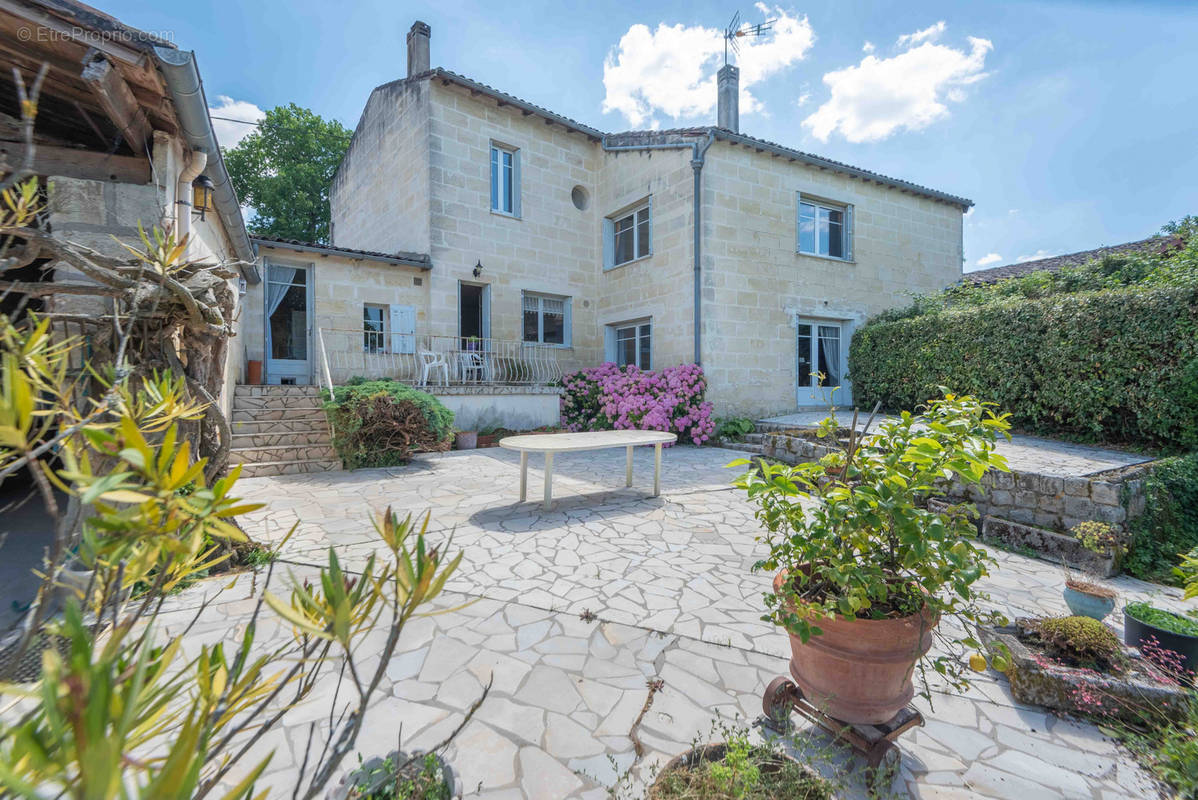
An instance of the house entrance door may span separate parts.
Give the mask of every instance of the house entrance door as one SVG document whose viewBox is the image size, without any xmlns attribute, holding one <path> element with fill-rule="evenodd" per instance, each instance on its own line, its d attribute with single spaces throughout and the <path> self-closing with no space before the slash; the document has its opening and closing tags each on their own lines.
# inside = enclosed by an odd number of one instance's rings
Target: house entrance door
<svg viewBox="0 0 1198 800">
<path fill-rule="evenodd" d="M 848 340 L 845 324 L 838 321 L 799 319 L 797 326 L 797 379 L 796 398 L 798 407 L 809 407 L 850 406 L 852 402 L 851 387 L 845 378 Z"/>
<path fill-rule="evenodd" d="M 267 264 L 267 274 L 265 319 L 266 323 L 265 340 L 267 355 L 266 382 L 272 384 L 297 384 L 306 385 L 311 383 L 310 341 L 312 312 L 311 270 L 307 267 L 275 264 Z"/>
</svg>

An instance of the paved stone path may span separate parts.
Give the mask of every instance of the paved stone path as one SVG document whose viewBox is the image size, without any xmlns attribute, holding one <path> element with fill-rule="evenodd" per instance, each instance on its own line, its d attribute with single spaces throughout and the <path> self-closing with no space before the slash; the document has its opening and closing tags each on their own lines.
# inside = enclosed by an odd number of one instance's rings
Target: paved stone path
<svg viewBox="0 0 1198 800">
<path fill-rule="evenodd" d="M 471 797 L 542 800 L 606 797 L 620 774 L 632 767 L 622 796 L 634 796 L 655 767 L 710 732 L 713 720 L 752 722 L 760 713 L 760 695 L 770 678 L 787 673 L 785 634 L 759 619 L 769 576 L 750 570 L 764 549 L 753 540 L 758 527 L 742 494 L 727 485 L 736 472 L 724 466 L 739 454 L 714 448 L 675 447 L 665 452 L 661 498 L 623 487 L 623 452 L 582 453 L 558 456 L 553 510 L 544 513 L 536 502 L 517 504 L 518 457 L 496 449 L 425 456 L 403 468 L 248 479 L 239 483 L 240 494 L 270 506 L 250 516 L 246 527 L 255 538 L 275 541 L 298 520 L 301 526 L 283 552 L 299 579 L 309 575 L 331 545 L 351 569 L 374 549 L 370 515 L 390 505 L 403 512 L 433 509 L 432 538 L 452 538 L 466 556 L 440 605 L 478 600 L 462 610 L 418 620 L 406 631 L 360 745 L 366 757 L 392 749 L 401 724 L 406 747 L 429 746 L 451 731 L 492 674 L 493 693 L 447 754 Z M 964 697 L 935 688 L 927 726 L 902 738 L 903 760 L 892 790 L 912 797 L 1109 798 L 1153 796 L 1149 779 L 1094 727 L 1014 704 L 1000 675 L 985 674 Z M 1009 615 L 1064 612 L 1058 568 L 1016 555 L 997 551 L 999 565 L 987 586 Z M 327 683 L 260 744 L 278 749 L 265 783 L 285 789 L 302 758 L 309 723 L 325 728 L 333 684 Z M 244 575 L 209 607 L 186 640 L 189 648 L 220 639 L 250 615 L 256 582 Z M 838 750 L 818 765 L 845 780 L 844 797 L 864 797 L 860 766 Z M 201 596 L 216 592 L 228 579 L 209 581 L 173 599 L 169 629 L 187 625 Z M 628 733 L 654 677 L 665 681 L 640 729 L 648 754 L 636 762 Z M 1128 579 L 1116 580 L 1125 598 L 1157 595 L 1158 602 L 1178 609 L 1177 593 Z M 652 453 L 637 453 L 636 470 L 643 476 L 652 468 Z M 287 633 L 271 622 L 258 633 L 262 642 Z"/>
<path fill-rule="evenodd" d="M 1012 436 L 1011 441 L 999 443 L 997 450 L 1007 459 L 1011 469 L 1063 477 L 1079 477 L 1147 462 L 1151 457 L 1138 454 L 1020 434 Z M 816 427 L 827 415 L 827 411 L 795 413 L 761 420 L 768 423 L 803 427 Z M 837 416 L 846 428 L 852 421 L 852 411 L 838 411 Z M 860 417 L 859 427 L 864 424 L 867 414 Z"/>
</svg>

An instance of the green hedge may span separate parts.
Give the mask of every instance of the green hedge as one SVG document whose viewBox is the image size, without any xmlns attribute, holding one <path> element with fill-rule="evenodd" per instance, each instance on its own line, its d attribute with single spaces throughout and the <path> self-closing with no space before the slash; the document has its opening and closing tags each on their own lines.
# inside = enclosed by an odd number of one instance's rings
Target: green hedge
<svg viewBox="0 0 1198 800">
<path fill-rule="evenodd" d="M 883 317 L 863 325 L 853 336 L 848 366 L 857 400 L 864 406 L 880 400 L 887 409 L 912 409 L 939 393 L 938 387 L 983 397 L 1011 413 L 1013 424 L 1027 431 L 1090 441 L 1116 442 L 1175 451 L 1198 447 L 1198 285 L 1158 288 L 1132 288 L 1056 295 L 1036 300 L 1012 300 L 973 307 L 940 309 L 905 318 Z"/>
<path fill-rule="evenodd" d="M 388 380 L 367 380 L 355 377 L 335 390 L 336 401 L 329 400 L 326 392 L 325 409 L 333 429 L 333 445 L 347 469 L 401 465 L 407 461 L 415 451 L 447 450 L 453 438 L 453 413 L 433 396 L 397 382 Z"/>
<path fill-rule="evenodd" d="M 1198 547 L 1198 452 L 1162 460 L 1145 480 L 1145 512 L 1130 522 L 1131 540 L 1123 568 L 1134 576 L 1145 580 L 1175 584 L 1179 582 L 1174 570 L 1181 561 L 1180 555 Z"/>
</svg>

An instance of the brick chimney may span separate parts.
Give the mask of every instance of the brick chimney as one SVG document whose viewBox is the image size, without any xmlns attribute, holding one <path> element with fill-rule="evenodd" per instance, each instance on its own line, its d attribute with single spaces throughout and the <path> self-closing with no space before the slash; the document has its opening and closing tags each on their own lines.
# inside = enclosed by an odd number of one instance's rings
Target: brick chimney
<svg viewBox="0 0 1198 800">
<path fill-rule="evenodd" d="M 408 77 L 430 70 L 430 47 L 431 27 L 424 22 L 415 21 L 407 35 L 407 53 Z"/>
<path fill-rule="evenodd" d="M 727 64 L 717 72 L 717 92 L 718 96 L 717 117 L 717 126 L 739 134 L 739 115 L 738 111 L 739 93 L 739 69 L 734 66 Z"/>
</svg>

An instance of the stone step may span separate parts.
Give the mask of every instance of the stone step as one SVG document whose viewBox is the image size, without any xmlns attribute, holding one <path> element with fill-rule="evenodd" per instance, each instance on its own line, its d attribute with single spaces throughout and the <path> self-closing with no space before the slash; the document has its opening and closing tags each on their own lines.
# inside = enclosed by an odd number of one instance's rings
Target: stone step
<svg viewBox="0 0 1198 800">
<path fill-rule="evenodd" d="M 319 397 L 319 390 L 318 386 L 304 385 L 300 386 L 294 385 L 237 385 L 234 390 L 234 398 L 263 397 L 299 397 L 304 396 Z"/>
<path fill-rule="evenodd" d="M 764 433 L 750 433 L 744 435 L 743 438 L 744 442 L 751 444 L 760 444 L 764 438 Z"/>
<path fill-rule="evenodd" d="M 322 405 L 322 401 L 319 396 L 297 395 L 261 395 L 257 396 L 234 397 L 233 410 L 273 410 L 299 408 L 305 408 Z"/>
<path fill-rule="evenodd" d="M 763 454 L 763 447 L 759 444 L 753 444 L 745 442 L 738 442 L 725 439 L 721 439 L 719 446 L 725 449 L 733 450 L 758 455 Z"/>
<path fill-rule="evenodd" d="M 285 445 L 296 446 L 314 445 L 325 446 L 330 445 L 331 439 L 330 434 L 327 428 L 313 429 L 308 431 L 263 433 L 243 433 L 235 432 L 232 441 L 233 450 Z"/>
<path fill-rule="evenodd" d="M 328 431 L 327 419 L 322 417 L 318 419 L 272 419 L 232 420 L 231 425 L 234 436 L 246 435 L 294 433 L 324 433 Z"/>
<path fill-rule="evenodd" d="M 336 459 L 336 455 L 331 445 L 278 445 L 230 450 L 230 463 L 255 463 L 293 461 L 326 460 Z"/>
<path fill-rule="evenodd" d="M 341 470 L 342 466 L 340 460 L 306 460 L 302 461 L 254 462 L 243 464 L 241 477 L 245 478 L 295 474 L 315 473 Z"/>
<path fill-rule="evenodd" d="M 312 421 L 317 420 L 324 421 L 326 417 L 323 407 L 309 403 L 305 405 L 287 408 L 247 409 L 235 408 L 232 417 L 234 422 L 257 422 L 279 420 L 299 421 L 304 420 Z"/>
</svg>

